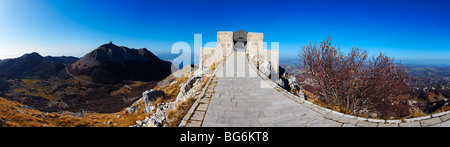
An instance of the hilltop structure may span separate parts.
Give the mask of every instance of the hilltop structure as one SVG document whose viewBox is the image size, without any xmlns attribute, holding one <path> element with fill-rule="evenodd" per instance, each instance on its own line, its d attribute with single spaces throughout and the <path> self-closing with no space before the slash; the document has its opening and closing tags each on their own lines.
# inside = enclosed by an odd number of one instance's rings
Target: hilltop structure
<svg viewBox="0 0 450 147">
<path fill-rule="evenodd" d="M 200 56 L 199 65 L 200 67 L 204 66 L 209 68 L 212 64 L 217 65 L 227 57 L 231 55 L 232 52 L 236 51 L 240 52 L 244 52 L 251 62 L 258 67 L 263 64 L 269 65 L 271 73 L 275 73 L 278 74 L 279 59 L 278 57 L 279 53 L 278 50 L 274 50 L 264 49 L 264 34 L 262 33 L 247 32 L 243 30 L 240 30 L 235 32 L 227 31 L 219 31 L 217 34 L 217 44 L 216 48 L 206 48 L 202 47 L 200 50 Z"/>
</svg>

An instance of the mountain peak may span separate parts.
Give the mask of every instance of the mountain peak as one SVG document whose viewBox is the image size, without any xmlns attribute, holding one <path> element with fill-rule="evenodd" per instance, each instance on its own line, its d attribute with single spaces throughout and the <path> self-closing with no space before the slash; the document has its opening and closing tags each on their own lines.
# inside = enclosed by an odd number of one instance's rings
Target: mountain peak
<svg viewBox="0 0 450 147">
<path fill-rule="evenodd" d="M 118 48 L 120 47 L 116 45 L 111 42 L 110 42 L 106 44 L 104 44 L 102 45 L 97 48 L 98 49 L 107 49 L 114 48 Z"/>
<path fill-rule="evenodd" d="M 28 53 L 21 56 L 20 58 L 43 58 L 40 54 L 36 52 L 31 52 L 33 53 Z"/>
<path fill-rule="evenodd" d="M 10 59 L 5 61 L 0 64 L 0 77 L 3 77 L 17 79 L 28 78 L 33 77 L 46 78 L 57 75 L 59 71 L 66 67 L 61 63 L 53 62 L 43 57 L 39 54 L 35 52 L 25 54 L 18 58 Z"/>
<path fill-rule="evenodd" d="M 171 71 L 171 63 L 162 60 L 145 48 L 137 49 L 130 48 L 123 46 L 118 46 L 110 42 L 110 43 L 102 45 L 92 51 L 73 64 L 70 72 L 75 75 L 84 75 L 92 77 L 93 82 L 110 84 L 115 82 L 113 81 L 121 81 L 125 79 L 130 80 L 141 80 L 146 81 L 155 80 L 159 80 L 169 75 Z"/>
<path fill-rule="evenodd" d="M 145 48 L 138 49 L 134 49 L 123 46 L 118 46 L 110 42 L 111 43 L 101 45 L 99 47 L 88 54 L 86 56 L 90 58 L 90 60 L 94 60 L 100 62 L 98 63 L 111 62 L 118 63 L 122 65 L 124 65 L 124 61 L 153 61 L 160 60 L 160 59 L 148 50 Z"/>
</svg>

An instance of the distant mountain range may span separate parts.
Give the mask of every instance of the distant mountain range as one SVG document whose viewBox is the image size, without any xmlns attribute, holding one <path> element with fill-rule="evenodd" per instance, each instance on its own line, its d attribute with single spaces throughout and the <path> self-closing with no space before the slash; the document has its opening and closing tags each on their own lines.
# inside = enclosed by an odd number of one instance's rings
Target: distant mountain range
<svg viewBox="0 0 450 147">
<path fill-rule="evenodd" d="M 159 81 L 171 74 L 171 62 L 162 60 L 156 56 L 151 52 L 144 48 L 140 49 L 132 49 L 122 46 L 118 46 L 112 43 L 108 43 L 100 46 L 81 58 L 61 56 L 62 57 L 55 57 L 49 56 L 43 57 L 39 54 L 35 52 L 24 55 L 18 58 L 1 60 L 0 63 L 0 78 L 12 79 L 35 78 L 45 79 L 66 72 L 75 76 L 85 76 L 90 77 L 91 82 L 107 84 L 115 84 L 120 83 L 126 80 L 149 81 Z"/>
<path fill-rule="evenodd" d="M 37 77 L 43 79 L 53 76 L 56 76 L 59 72 L 63 70 L 66 64 L 70 64 L 75 62 L 79 58 L 73 57 L 50 57 L 52 56 L 43 57 L 34 51 L 33 53 L 26 54 L 18 58 L 2 60 L 0 63 L 0 78 L 14 79 L 33 78 Z"/>
</svg>

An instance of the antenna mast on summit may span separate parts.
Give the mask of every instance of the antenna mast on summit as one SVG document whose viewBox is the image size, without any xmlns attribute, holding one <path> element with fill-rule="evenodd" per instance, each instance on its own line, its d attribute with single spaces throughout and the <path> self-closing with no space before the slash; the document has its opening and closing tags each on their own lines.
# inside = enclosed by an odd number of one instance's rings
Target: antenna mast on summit
<svg viewBox="0 0 450 147">
<path fill-rule="evenodd" d="M 110 44 L 112 44 L 112 42 L 111 37 L 109 38 Z"/>
</svg>

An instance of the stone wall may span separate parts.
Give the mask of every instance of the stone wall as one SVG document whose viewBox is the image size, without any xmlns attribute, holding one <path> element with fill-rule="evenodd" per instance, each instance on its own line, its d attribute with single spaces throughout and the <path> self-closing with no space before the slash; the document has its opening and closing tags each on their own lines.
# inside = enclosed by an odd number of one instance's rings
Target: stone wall
<svg viewBox="0 0 450 147">
<path fill-rule="evenodd" d="M 270 50 L 266 50 L 268 51 L 270 56 L 270 60 L 269 60 L 271 63 L 273 76 L 272 74 L 271 79 L 273 81 L 278 81 L 279 77 L 279 51 L 278 49 L 274 50 L 276 49 L 272 49 Z"/>
<path fill-rule="evenodd" d="M 230 55 L 233 49 L 233 32 L 225 31 L 219 31 L 217 34 L 217 44 L 216 48 L 200 48 L 200 54 L 199 67 L 204 66 L 209 68 L 212 64 L 213 63 L 219 64 L 217 63 L 221 61 L 227 56 Z"/>
<path fill-rule="evenodd" d="M 233 48 L 233 32 L 231 32 L 219 31 L 217 34 L 217 49 L 224 52 L 224 56 L 228 56 L 232 52 Z"/>
<path fill-rule="evenodd" d="M 250 57 L 252 57 L 252 61 L 253 61 L 255 65 L 258 65 L 258 60 L 256 59 L 261 59 L 266 56 L 263 56 L 259 55 L 263 52 L 264 46 L 264 34 L 262 33 L 257 33 L 249 32 L 247 35 L 247 45 L 246 54 Z"/>
<path fill-rule="evenodd" d="M 271 69 L 271 73 L 275 74 L 279 73 L 278 69 L 279 63 L 279 51 L 277 47 L 275 50 L 273 46 L 270 50 L 264 48 L 264 34 L 262 33 L 257 33 L 249 32 L 247 35 L 247 42 L 248 40 L 246 53 L 251 61 L 257 66 L 263 63 L 264 62 L 270 62 Z M 271 76 L 274 80 L 278 80 L 278 76 Z"/>
</svg>

